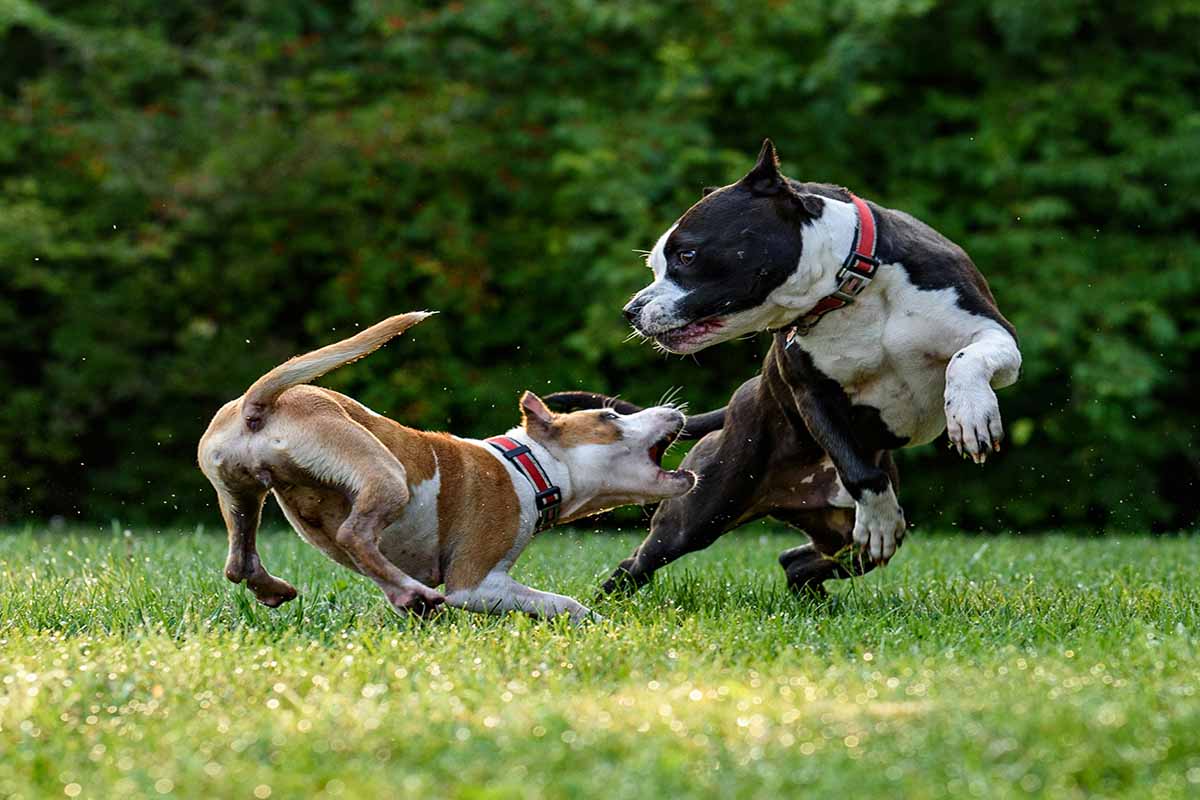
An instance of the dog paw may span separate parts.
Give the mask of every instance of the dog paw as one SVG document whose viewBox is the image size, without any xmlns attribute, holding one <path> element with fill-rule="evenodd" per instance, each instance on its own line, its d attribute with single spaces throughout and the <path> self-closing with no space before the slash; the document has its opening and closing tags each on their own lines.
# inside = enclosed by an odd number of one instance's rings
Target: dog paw
<svg viewBox="0 0 1200 800">
<path fill-rule="evenodd" d="M 604 620 L 604 616 L 594 611 L 587 607 L 577 603 L 575 606 L 570 608 L 568 612 L 570 621 L 572 625 L 577 626 L 589 623 L 596 623 Z"/>
<path fill-rule="evenodd" d="M 265 570 L 261 570 L 247 579 L 247 584 L 258 602 L 270 608 L 276 608 L 294 599 L 299 593 L 289 582 L 268 574 Z"/>
<path fill-rule="evenodd" d="M 427 616 L 446 602 L 446 598 L 439 592 L 424 586 L 415 586 L 386 592 L 387 597 L 394 610 L 401 615 L 412 614 L 418 616 Z"/>
<path fill-rule="evenodd" d="M 998 401 L 995 393 L 987 383 L 978 383 L 971 386 L 965 387 L 948 384 L 945 395 L 945 412 L 950 445 L 966 458 L 970 458 L 977 464 L 983 464 L 991 452 L 999 451 L 1003 435 L 1003 429 Z"/>
<path fill-rule="evenodd" d="M 885 564 L 891 559 L 902 542 L 906 528 L 904 515 L 892 489 L 888 487 L 883 493 L 865 490 L 855 505 L 855 522 L 853 532 L 853 541 L 873 562 Z"/>
</svg>

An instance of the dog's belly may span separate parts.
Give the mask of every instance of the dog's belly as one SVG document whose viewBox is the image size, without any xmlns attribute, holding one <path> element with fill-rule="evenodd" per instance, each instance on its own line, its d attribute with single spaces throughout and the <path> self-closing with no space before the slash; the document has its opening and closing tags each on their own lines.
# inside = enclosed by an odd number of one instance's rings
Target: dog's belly
<svg viewBox="0 0 1200 800">
<path fill-rule="evenodd" d="M 357 570 L 350 558 L 336 542 L 335 537 L 338 528 L 348 515 L 350 505 L 348 499 L 338 491 L 324 488 L 288 484 L 273 488 L 273 493 L 285 517 L 301 538 L 341 565 Z"/>
<path fill-rule="evenodd" d="M 438 497 L 441 486 L 440 471 L 435 471 L 433 477 L 423 482 L 410 486 L 410 499 L 401 516 L 381 533 L 379 544 L 380 550 L 386 558 L 407 574 L 429 586 L 436 586 L 442 582 L 438 511 Z"/>
<path fill-rule="evenodd" d="M 381 532 L 378 546 L 385 557 L 408 575 L 429 586 L 437 586 L 442 580 L 438 530 L 437 499 L 440 488 L 440 476 L 435 473 L 433 478 L 410 486 L 410 500 L 397 520 Z M 287 485 L 273 491 L 286 518 L 301 538 L 341 565 L 359 572 L 350 557 L 336 541 L 337 530 L 349 514 L 350 502 L 339 490 L 322 487 Z"/>
</svg>

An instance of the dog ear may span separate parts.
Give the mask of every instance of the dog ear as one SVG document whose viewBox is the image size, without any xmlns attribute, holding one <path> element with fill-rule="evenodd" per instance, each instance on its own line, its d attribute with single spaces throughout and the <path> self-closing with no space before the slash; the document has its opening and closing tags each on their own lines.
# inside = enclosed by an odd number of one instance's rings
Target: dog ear
<svg viewBox="0 0 1200 800">
<path fill-rule="evenodd" d="M 537 432 L 544 433 L 549 431 L 554 415 L 539 396 L 529 391 L 525 391 L 520 398 L 520 407 L 522 415 L 522 426 L 531 434 Z"/>
<path fill-rule="evenodd" d="M 755 194 L 762 195 L 774 195 L 785 189 L 787 185 L 779 169 L 778 157 L 773 142 L 769 138 L 764 140 L 757 162 L 750 172 L 745 175 L 739 183 Z"/>
<path fill-rule="evenodd" d="M 777 153 L 770 138 L 765 139 L 756 164 L 752 170 L 739 182 L 756 195 L 765 196 L 779 196 L 787 200 L 801 215 L 812 218 L 819 216 L 823 210 L 823 200 L 815 195 L 797 192 L 780 171 Z"/>
<path fill-rule="evenodd" d="M 821 197 L 811 194 L 797 192 L 789 186 L 787 192 L 791 201 L 807 216 L 813 218 L 819 217 L 823 211 L 824 205 L 824 201 Z"/>
</svg>

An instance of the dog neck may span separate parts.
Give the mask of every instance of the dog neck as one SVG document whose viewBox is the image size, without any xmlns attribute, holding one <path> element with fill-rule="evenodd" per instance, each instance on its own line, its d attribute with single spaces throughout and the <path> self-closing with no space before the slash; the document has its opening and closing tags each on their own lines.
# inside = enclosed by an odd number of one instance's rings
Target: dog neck
<svg viewBox="0 0 1200 800">
<path fill-rule="evenodd" d="M 543 445 L 529 434 L 524 427 L 519 426 L 509 430 L 503 435 L 528 447 L 552 484 L 560 489 L 562 499 L 559 515 L 559 524 L 583 505 L 583 501 L 576 501 L 576 487 L 571 478 L 570 469 L 562 460 L 556 457 Z M 526 478 L 514 475 L 513 480 L 519 496 L 534 491 Z M 518 472 L 516 467 L 510 462 L 505 461 L 510 473 Z"/>
<path fill-rule="evenodd" d="M 797 317 L 809 311 L 822 299 L 837 289 L 838 281 L 837 274 L 853 245 L 857 213 L 853 204 L 824 197 L 822 214 L 804 228 L 802 252 L 797 267 L 788 279 L 770 294 L 767 301 L 779 310 L 766 328 L 771 330 L 788 325 Z"/>
<path fill-rule="evenodd" d="M 617 494 L 605 494 L 587 482 L 573 479 L 569 463 L 552 454 L 550 450 L 534 438 L 523 427 L 517 426 L 503 435 L 529 447 L 549 480 L 560 489 L 562 501 L 556 526 L 583 518 L 630 503 L 644 503 L 646 498 L 635 495 Z M 512 476 L 519 496 L 532 491 L 528 481 L 524 477 Z M 511 463 L 506 463 L 511 474 L 517 470 Z"/>
</svg>

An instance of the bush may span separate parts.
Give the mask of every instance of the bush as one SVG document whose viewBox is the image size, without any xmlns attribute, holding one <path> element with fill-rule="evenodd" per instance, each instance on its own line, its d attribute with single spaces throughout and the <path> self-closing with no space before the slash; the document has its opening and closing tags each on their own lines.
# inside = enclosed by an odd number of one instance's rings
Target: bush
<svg viewBox="0 0 1200 800">
<path fill-rule="evenodd" d="M 972 252 L 1022 337 L 1024 380 L 1001 395 L 1012 447 L 979 473 L 932 446 L 903 454 L 905 508 L 915 520 L 973 526 L 1184 525 L 1196 520 L 1197 431 L 1191 414 L 1200 349 L 1197 239 L 1200 132 L 1197 12 L 1186 2 L 1063 3 L 908 0 L 893 3 L 477 2 L 438 6 L 392 0 L 369 3 L 43 2 L 0 0 L 0 384 L 0 519 L 39 515 L 156 519 L 213 516 L 211 491 L 194 467 L 194 445 L 214 410 L 276 362 L 394 312 L 426 307 L 444 312 L 386 350 L 324 382 L 410 424 L 480 436 L 513 424 L 518 390 L 587 387 L 646 402 L 679 385 L 694 409 L 716 407 L 760 364 L 767 338 L 722 346 L 699 357 L 702 368 L 626 342 L 619 306 L 649 278 L 636 256 L 710 184 L 736 180 L 766 134 L 776 139 L 788 175 L 834 182 L 925 219 Z"/>
</svg>

